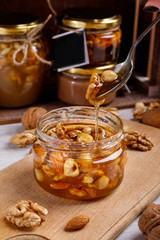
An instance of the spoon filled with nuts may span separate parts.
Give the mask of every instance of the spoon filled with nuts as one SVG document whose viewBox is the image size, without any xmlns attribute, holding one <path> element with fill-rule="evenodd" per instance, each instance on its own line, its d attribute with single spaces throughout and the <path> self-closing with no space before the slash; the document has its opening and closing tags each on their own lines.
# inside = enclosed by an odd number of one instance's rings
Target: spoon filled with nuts
<svg viewBox="0 0 160 240">
<path fill-rule="evenodd" d="M 114 66 L 111 70 L 107 70 L 103 72 L 101 76 L 101 80 L 98 87 L 97 88 L 97 93 L 95 97 L 95 100 L 98 101 L 104 99 L 109 95 L 117 91 L 124 86 L 129 79 L 133 71 L 133 64 L 132 59 L 133 53 L 138 44 L 144 37 L 153 27 L 156 24 L 160 21 L 160 14 L 158 14 L 154 21 L 152 21 L 150 25 L 144 30 L 135 42 L 131 48 L 125 61 Z"/>
</svg>

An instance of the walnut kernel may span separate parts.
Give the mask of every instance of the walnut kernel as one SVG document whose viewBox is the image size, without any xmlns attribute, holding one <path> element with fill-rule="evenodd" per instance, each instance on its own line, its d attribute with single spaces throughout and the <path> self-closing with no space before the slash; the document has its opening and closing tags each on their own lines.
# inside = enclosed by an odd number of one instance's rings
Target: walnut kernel
<svg viewBox="0 0 160 240">
<path fill-rule="evenodd" d="M 25 147 L 26 145 L 34 143 L 36 140 L 37 139 L 35 133 L 35 129 L 30 129 L 32 130 L 27 130 L 21 133 L 15 135 L 10 138 L 10 142 L 13 144 L 17 145 L 19 147 Z"/>
<path fill-rule="evenodd" d="M 153 102 L 149 103 L 149 105 L 147 107 L 147 111 L 150 110 L 154 109 L 155 108 L 160 109 L 160 103 L 158 102 Z"/>
<path fill-rule="evenodd" d="M 132 148 L 136 148 L 143 151 L 147 151 L 152 149 L 153 145 L 151 141 L 147 138 L 145 134 L 140 134 L 137 132 L 129 132 L 127 133 L 126 131 L 125 136 L 126 145 L 131 147 Z"/>
<path fill-rule="evenodd" d="M 7 211 L 5 217 L 7 220 L 13 224 L 17 225 L 19 227 L 35 227 L 40 225 L 42 221 L 41 215 L 45 216 L 46 215 L 48 214 L 48 210 L 42 206 L 29 200 L 23 200 L 19 202 L 14 206 L 10 207 Z"/>
<path fill-rule="evenodd" d="M 85 96 L 88 101 L 89 101 L 93 106 L 96 98 L 96 97 L 100 90 L 103 85 L 103 81 L 100 76 L 96 73 L 93 73 L 91 76 L 88 87 L 86 93 L 86 95 Z M 102 100 L 101 99 L 100 104 L 103 104 L 104 102 L 104 100 Z"/>
</svg>

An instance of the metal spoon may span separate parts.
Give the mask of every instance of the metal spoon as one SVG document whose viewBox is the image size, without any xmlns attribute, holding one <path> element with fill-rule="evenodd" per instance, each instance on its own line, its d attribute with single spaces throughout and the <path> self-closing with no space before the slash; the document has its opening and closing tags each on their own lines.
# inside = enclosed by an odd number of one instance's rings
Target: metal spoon
<svg viewBox="0 0 160 240">
<path fill-rule="evenodd" d="M 153 27 L 156 24 L 160 21 L 160 14 L 158 14 L 157 18 L 144 30 L 135 42 L 131 48 L 125 61 L 114 66 L 111 70 L 112 70 L 118 74 L 121 78 L 120 82 L 116 83 L 113 82 L 110 89 L 106 91 L 105 86 L 104 84 L 104 89 L 102 85 L 102 87 L 99 93 L 100 94 L 97 94 L 96 100 L 104 99 L 106 97 L 110 94 L 118 90 L 123 86 L 124 86 L 130 77 L 133 71 L 133 64 L 132 59 L 133 53 L 138 44 L 144 37 Z"/>
</svg>

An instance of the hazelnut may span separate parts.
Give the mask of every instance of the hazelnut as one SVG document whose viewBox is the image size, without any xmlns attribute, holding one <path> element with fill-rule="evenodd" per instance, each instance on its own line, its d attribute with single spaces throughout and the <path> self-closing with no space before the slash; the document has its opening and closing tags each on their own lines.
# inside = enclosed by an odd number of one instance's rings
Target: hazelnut
<svg viewBox="0 0 160 240">
<path fill-rule="evenodd" d="M 143 234 L 146 239 L 149 240 L 159 240 L 160 238 L 160 205 L 153 204 L 149 204 L 144 211 L 140 217 L 138 224 L 140 230 Z"/>
<path fill-rule="evenodd" d="M 143 102 L 136 102 L 135 105 L 135 109 L 140 109 L 144 111 L 145 110 L 145 106 Z"/>
<path fill-rule="evenodd" d="M 104 82 L 111 82 L 117 79 L 118 77 L 118 76 L 114 71 L 110 70 L 106 70 L 102 73 L 101 78 L 102 78 Z"/>
<path fill-rule="evenodd" d="M 34 129 L 36 127 L 36 123 L 40 116 L 47 112 L 48 111 L 44 108 L 40 107 L 33 107 L 29 108 L 26 112 L 23 113 L 22 117 L 21 122 L 24 128 L 24 129 L 28 130 L 30 129 Z"/>
</svg>

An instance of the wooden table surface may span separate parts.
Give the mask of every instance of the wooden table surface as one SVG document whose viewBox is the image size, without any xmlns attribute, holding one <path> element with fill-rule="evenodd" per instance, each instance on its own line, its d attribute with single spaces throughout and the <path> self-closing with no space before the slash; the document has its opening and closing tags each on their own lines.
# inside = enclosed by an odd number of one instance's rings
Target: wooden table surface
<svg viewBox="0 0 160 240">
<path fill-rule="evenodd" d="M 143 102 L 145 104 L 156 101 L 160 101 L 160 98 L 158 97 L 149 97 L 146 95 L 142 93 L 138 93 L 133 91 L 130 95 L 126 92 L 121 96 L 117 96 L 114 100 L 107 105 L 107 106 L 119 108 L 117 109 L 124 109 L 134 107 L 135 103 L 139 101 Z M 28 109 L 28 105 L 27 107 L 15 108 L 0 108 L 0 124 L 16 123 L 20 122 L 23 112 L 27 110 Z M 48 111 L 57 108 L 67 106 L 67 104 L 58 100 L 54 99 L 55 100 L 47 100 L 42 99 L 42 101 L 40 101 L 32 105 L 33 106 L 40 106 L 46 108 Z"/>
<path fill-rule="evenodd" d="M 17 147 L 10 144 L 9 142 L 9 138 L 16 133 L 23 131 L 23 129 L 20 123 L 16 124 L 1 125 L 0 128 L 0 170 L 5 168 L 15 162 L 23 158 L 28 154 L 30 150 L 30 146 L 25 148 L 18 148 L 17 150 Z M 120 233 L 118 237 L 114 238 L 117 240 L 144 240 L 144 239 L 138 227 L 138 216 L 124 231 Z M 133 109 L 125 109 L 119 111 L 121 117 L 127 119 L 132 119 L 132 113 Z M 160 195 L 154 202 L 156 203 L 160 203 Z"/>
</svg>

